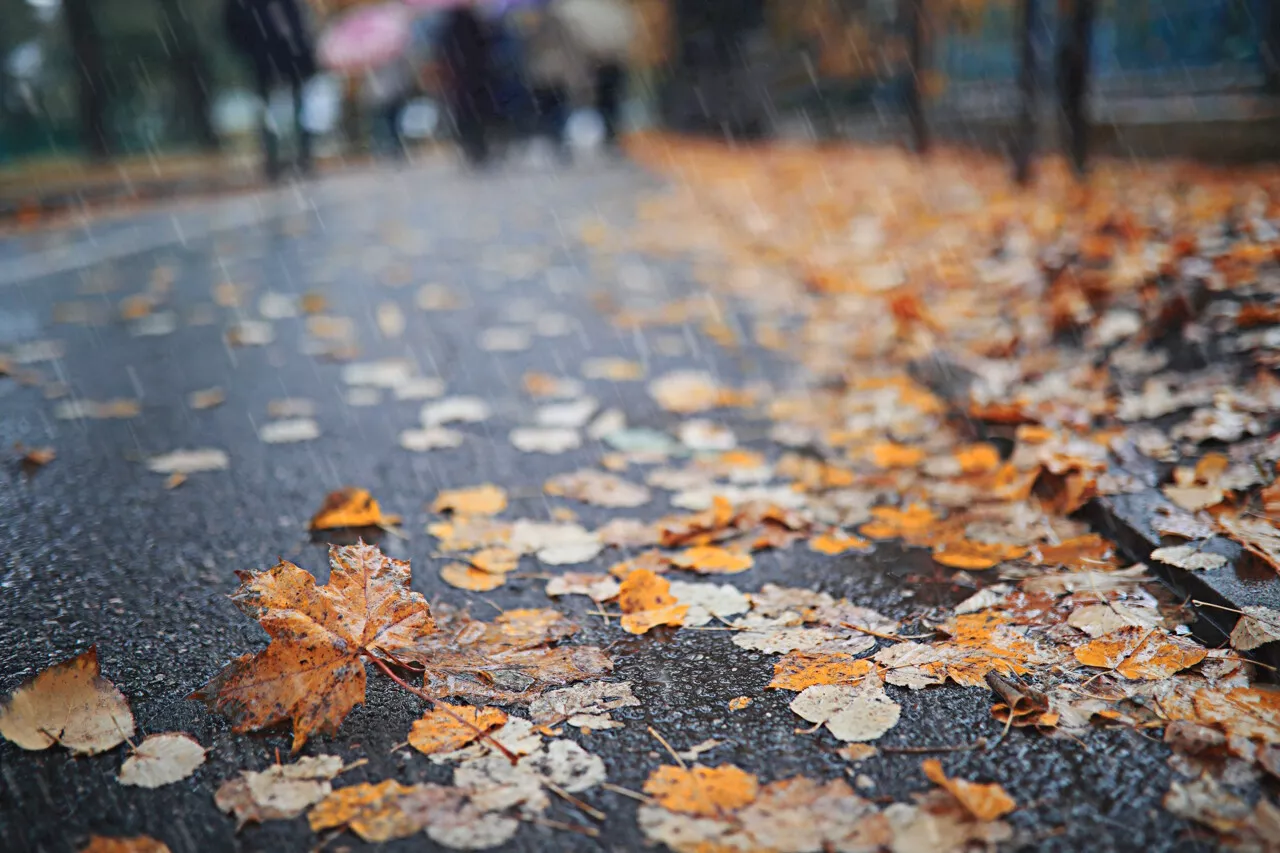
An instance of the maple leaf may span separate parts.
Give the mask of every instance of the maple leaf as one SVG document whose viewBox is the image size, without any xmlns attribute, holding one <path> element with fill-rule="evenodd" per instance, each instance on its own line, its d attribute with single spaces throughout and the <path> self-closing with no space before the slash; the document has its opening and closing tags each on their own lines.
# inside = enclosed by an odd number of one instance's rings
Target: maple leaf
<svg viewBox="0 0 1280 853">
<path fill-rule="evenodd" d="M 1191 640 L 1169 634 L 1155 628 L 1133 625 L 1126 625 L 1075 650 L 1075 657 L 1082 664 L 1114 670 L 1128 680 L 1152 680 L 1163 679 L 1204 659 L 1208 651 Z"/>
<path fill-rule="evenodd" d="M 364 700 L 366 679 L 362 655 L 376 651 L 390 654 L 436 631 L 425 597 L 410 590 L 410 564 L 386 557 L 376 546 L 361 542 L 351 546 L 330 546 L 331 575 L 327 586 L 316 586 L 314 576 L 287 560 L 264 572 L 240 572 L 241 587 L 230 597 L 243 612 L 259 621 L 273 640 L 264 651 L 239 657 L 193 695 L 232 720 L 235 732 L 253 731 L 292 719 L 295 754 L 315 732 L 333 733 L 354 706 Z"/>
</svg>

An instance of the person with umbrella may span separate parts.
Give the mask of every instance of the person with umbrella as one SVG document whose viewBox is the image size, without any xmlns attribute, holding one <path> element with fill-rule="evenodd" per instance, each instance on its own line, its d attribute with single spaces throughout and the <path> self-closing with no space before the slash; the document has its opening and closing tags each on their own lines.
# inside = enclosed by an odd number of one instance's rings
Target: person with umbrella
<svg viewBox="0 0 1280 853">
<path fill-rule="evenodd" d="M 272 181 L 278 180 L 282 172 L 278 137 L 269 120 L 268 106 L 272 91 L 281 84 L 288 84 L 291 93 L 297 144 L 297 165 L 304 174 L 310 173 L 312 166 L 310 136 L 303 123 L 303 86 L 316 70 L 312 41 L 297 0 L 227 0 L 224 12 L 225 29 L 232 45 L 248 59 L 252 66 L 257 91 L 263 103 L 261 131 L 266 177 Z"/>
<path fill-rule="evenodd" d="M 551 0 L 550 13 L 562 21 L 568 31 L 587 56 L 593 67 L 595 107 L 604 125 L 606 143 L 613 147 L 618 143 L 621 105 L 626 73 L 626 62 L 638 28 L 634 12 L 626 0 Z"/>
</svg>

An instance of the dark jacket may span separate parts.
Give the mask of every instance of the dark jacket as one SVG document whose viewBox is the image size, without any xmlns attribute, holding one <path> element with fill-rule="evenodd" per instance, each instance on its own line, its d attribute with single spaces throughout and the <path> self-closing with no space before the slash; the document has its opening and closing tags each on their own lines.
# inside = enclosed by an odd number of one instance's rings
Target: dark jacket
<svg viewBox="0 0 1280 853">
<path fill-rule="evenodd" d="M 465 7 L 457 7 L 446 12 L 438 36 L 439 42 L 437 55 L 442 66 L 444 90 L 451 102 L 468 101 L 475 107 L 488 100 L 493 69 L 491 60 L 489 39 L 486 27 L 474 11 Z"/>
<path fill-rule="evenodd" d="M 224 12 L 224 23 L 230 43 L 252 62 L 260 83 L 306 79 L 316 72 L 313 43 L 304 23 L 298 0 L 227 0 Z"/>
</svg>

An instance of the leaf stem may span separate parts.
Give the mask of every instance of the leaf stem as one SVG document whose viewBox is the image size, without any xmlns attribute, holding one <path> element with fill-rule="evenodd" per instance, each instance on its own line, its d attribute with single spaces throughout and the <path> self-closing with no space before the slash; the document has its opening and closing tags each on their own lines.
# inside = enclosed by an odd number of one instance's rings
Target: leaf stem
<svg viewBox="0 0 1280 853">
<path fill-rule="evenodd" d="M 518 757 L 506 747 L 489 734 L 473 723 L 464 719 L 453 712 L 449 707 L 433 698 L 424 691 L 409 684 L 401 678 L 383 661 L 366 649 L 363 654 L 395 682 L 402 687 L 430 704 L 434 709 L 440 711 L 465 727 L 470 729 L 500 752 L 514 765 L 518 762 Z"/>
</svg>

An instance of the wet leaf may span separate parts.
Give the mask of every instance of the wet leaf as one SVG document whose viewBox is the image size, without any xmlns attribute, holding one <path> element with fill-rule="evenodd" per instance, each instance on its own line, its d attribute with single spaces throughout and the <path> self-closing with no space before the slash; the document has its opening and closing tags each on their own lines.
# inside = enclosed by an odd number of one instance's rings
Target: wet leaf
<svg viewBox="0 0 1280 853">
<path fill-rule="evenodd" d="M 557 455 L 580 447 L 583 439 L 576 429 L 560 427 L 522 427 L 511 431 L 509 438 L 513 446 L 524 453 L 542 453 L 552 455 Z"/>
<path fill-rule="evenodd" d="M 1166 633 L 1159 629 L 1136 626 L 1126 626 L 1075 649 L 1075 658 L 1084 665 L 1113 670 L 1125 678 L 1133 680 L 1154 680 L 1166 678 L 1181 670 L 1200 662 L 1206 655 L 1206 650 L 1192 641 Z"/>
<path fill-rule="evenodd" d="M 825 654 L 798 652 L 792 652 L 774 663 L 774 676 L 768 688 L 802 691 L 814 685 L 851 685 L 859 683 L 868 676 L 873 676 L 878 670 L 870 660 L 856 658 L 847 654 Z"/>
<path fill-rule="evenodd" d="M 939 543 L 933 550 L 933 560 L 941 564 L 953 568 L 969 570 L 986 570 L 1008 560 L 1018 559 L 1028 554 L 1028 548 L 1001 543 L 982 543 L 961 539 Z"/>
<path fill-rule="evenodd" d="M 1224 692 L 1208 689 L 1197 692 L 1194 698 L 1194 709 L 1201 720 L 1220 725 L 1230 734 L 1260 741 L 1267 744 L 1280 744 L 1280 689 L 1269 686 L 1258 685 L 1253 687 L 1242 687 Z"/>
<path fill-rule="evenodd" d="M 112 683 L 100 674 L 96 646 L 80 655 L 50 667 L 15 690 L 0 707 L 0 736 L 26 750 L 42 750 L 59 743 L 77 754 L 93 755 L 113 748 L 134 735 L 134 720 L 126 699 Z"/>
<path fill-rule="evenodd" d="M 362 544 L 329 548 L 331 571 L 328 585 L 317 587 L 313 576 L 286 560 L 267 571 L 240 573 L 242 584 L 231 599 L 245 614 L 258 620 L 273 640 L 265 650 L 236 659 L 193 696 L 231 719 L 235 732 L 246 732 L 292 720 L 295 754 L 313 732 L 334 733 L 345 717 L 365 696 L 365 670 L 361 654 L 377 649 L 393 653 L 436 631 L 426 600 L 410 588 L 410 564 L 385 557 L 376 546 Z"/>
<path fill-rule="evenodd" d="M 862 552 L 870 549 L 871 542 L 856 536 L 846 535 L 838 531 L 834 531 L 815 537 L 808 542 L 811 550 L 832 556 L 854 551 Z"/>
<path fill-rule="evenodd" d="M 878 679 L 865 678 L 857 686 L 821 684 L 807 687 L 793 699 L 789 706 L 793 712 L 812 723 L 824 725 L 837 739 L 847 742 L 857 741 L 862 742 L 877 739 L 898 723 L 902 707 L 888 697 Z"/>
<path fill-rule="evenodd" d="M 154 788 L 176 782 L 189 776 L 205 761 L 206 750 L 189 735 L 182 733 L 154 734 L 143 740 L 123 764 L 118 777 L 120 784 L 148 788 Z"/>
<path fill-rule="evenodd" d="M 586 716 L 597 718 L 591 728 L 606 728 L 599 723 L 608 720 L 608 713 L 619 708 L 641 706 L 640 702 L 633 694 L 630 682 L 611 683 L 607 682 L 592 682 L 550 691 L 531 702 L 529 708 L 530 719 L 538 726 L 556 726 L 563 722 L 573 725 L 581 725 L 574 719 Z"/>
<path fill-rule="evenodd" d="M 404 838 L 422 831 L 438 813 L 457 812 L 465 797 L 455 790 L 435 785 L 402 785 L 392 779 L 376 784 L 365 783 L 334 790 L 308 812 L 308 822 L 314 833 L 344 827 L 370 843 L 382 843 L 393 839 Z"/>
<path fill-rule="evenodd" d="M 319 425 L 313 420 L 309 418 L 292 418 L 288 419 L 270 421 L 260 427 L 259 432 L 259 437 L 264 443 L 272 444 L 295 443 L 314 440 L 320 437 Z"/>
<path fill-rule="evenodd" d="M 441 703 L 413 724 L 408 737 L 409 744 L 419 752 L 428 755 L 457 750 L 487 733 L 504 725 L 508 719 L 506 713 L 496 708 L 450 705 Z"/>
<path fill-rule="evenodd" d="M 502 573 L 492 573 L 468 564 L 453 562 L 443 566 L 440 571 L 441 579 L 451 586 L 455 588 L 476 592 L 488 592 L 503 586 L 507 580 Z"/>
<path fill-rule="evenodd" d="M 633 634 L 643 634 L 652 628 L 661 625 L 680 626 L 690 606 L 677 603 L 678 599 L 670 593 L 670 583 L 647 569 L 640 569 L 628 575 L 621 584 L 618 599 L 623 615 L 621 623 L 624 630 Z"/>
<path fill-rule="evenodd" d="M 930 781 L 946 790 L 977 820 L 987 822 L 996 820 L 1013 811 L 1018 805 L 1004 790 L 1000 785 L 992 783 L 975 783 L 953 778 L 948 778 L 943 771 L 941 762 L 936 759 L 926 759 L 922 765 L 923 773 Z"/>
<path fill-rule="evenodd" d="M 170 848 L 165 844 L 149 836 L 144 835 L 128 837 L 110 837 L 93 835 L 86 846 L 79 853 L 170 853 Z"/>
<path fill-rule="evenodd" d="M 1189 571 L 1197 571 L 1221 568 L 1227 564 L 1227 560 L 1223 555 L 1203 551 L 1203 543 L 1161 547 L 1153 550 L 1151 554 L 1151 559 Z"/>
<path fill-rule="evenodd" d="M 195 391 L 188 396 L 188 406 L 194 410 L 205 410 L 213 408 L 222 404 L 226 398 L 225 392 L 219 386 Z"/>
<path fill-rule="evenodd" d="M 610 575 L 604 574 L 570 572 L 555 577 L 548 581 L 545 592 L 548 596 L 553 597 L 564 595 L 585 595 L 598 603 L 614 598 L 620 590 L 619 582 Z"/>
<path fill-rule="evenodd" d="M 248 823 L 290 819 L 299 816 L 309 807 L 325 798 L 333 790 L 330 781 L 344 770 L 343 760 L 335 756 L 302 757 L 292 764 L 275 764 L 262 771 L 244 771 L 221 784 L 215 795 L 215 804 L 223 813 L 235 813 L 238 829 Z"/>
<path fill-rule="evenodd" d="M 670 811 L 699 816 L 714 817 L 745 806 L 755 800 L 760 788 L 756 777 L 732 765 L 724 765 L 714 768 L 697 765 L 687 768 L 665 765 L 652 772 L 644 784 L 643 791 L 655 799 L 658 804 Z"/>
<path fill-rule="evenodd" d="M 327 495 L 323 504 L 310 521 L 309 529 L 314 530 L 345 529 L 376 526 L 380 527 L 393 526 L 399 523 L 399 516 L 384 515 L 378 503 L 367 490 L 355 487 L 347 487 L 332 492 Z"/>
<path fill-rule="evenodd" d="M 179 450 L 152 457 L 147 462 L 148 470 L 156 473 L 189 475 L 193 473 L 228 469 L 229 465 L 229 457 L 225 451 L 213 448 L 202 448 L 190 450 Z"/>
<path fill-rule="evenodd" d="M 648 489 L 611 474 L 590 469 L 584 469 L 573 473 L 557 475 L 546 482 L 544 490 L 548 495 L 566 497 L 597 506 L 613 508 L 628 508 L 640 506 L 650 501 L 652 496 Z"/>
</svg>

